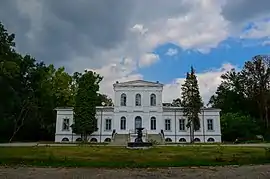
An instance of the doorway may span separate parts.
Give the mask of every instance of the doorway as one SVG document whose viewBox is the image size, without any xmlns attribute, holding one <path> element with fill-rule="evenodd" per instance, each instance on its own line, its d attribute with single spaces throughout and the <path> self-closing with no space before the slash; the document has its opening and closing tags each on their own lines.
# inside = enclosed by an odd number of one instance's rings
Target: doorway
<svg viewBox="0 0 270 179">
<path fill-rule="evenodd" d="M 137 128 L 142 128 L 142 118 L 139 116 L 138 115 L 135 119 L 135 132 Z"/>
</svg>

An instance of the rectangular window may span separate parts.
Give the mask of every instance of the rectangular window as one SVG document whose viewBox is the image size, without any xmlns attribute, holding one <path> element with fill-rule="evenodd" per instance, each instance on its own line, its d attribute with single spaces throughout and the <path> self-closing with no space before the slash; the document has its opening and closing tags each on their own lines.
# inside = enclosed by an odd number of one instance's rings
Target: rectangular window
<svg viewBox="0 0 270 179">
<path fill-rule="evenodd" d="M 106 131 L 110 131 L 112 127 L 112 123 L 111 119 L 106 119 L 105 124 L 105 129 Z"/>
<path fill-rule="evenodd" d="M 156 119 L 151 119 L 151 130 L 156 130 Z"/>
<path fill-rule="evenodd" d="M 170 119 L 166 119 L 165 122 L 165 130 L 171 130 L 171 120 Z"/>
<path fill-rule="evenodd" d="M 185 129 L 185 119 L 179 119 L 179 129 L 180 131 L 184 131 Z"/>
<path fill-rule="evenodd" d="M 209 130 L 213 130 L 213 119 L 207 119 L 207 129 Z"/>
<path fill-rule="evenodd" d="M 68 118 L 64 118 L 63 121 L 62 130 L 65 131 L 69 131 L 70 124 L 69 123 L 69 119 Z"/>
<path fill-rule="evenodd" d="M 126 130 L 126 119 L 121 119 L 120 126 L 121 131 L 122 130 Z"/>
</svg>

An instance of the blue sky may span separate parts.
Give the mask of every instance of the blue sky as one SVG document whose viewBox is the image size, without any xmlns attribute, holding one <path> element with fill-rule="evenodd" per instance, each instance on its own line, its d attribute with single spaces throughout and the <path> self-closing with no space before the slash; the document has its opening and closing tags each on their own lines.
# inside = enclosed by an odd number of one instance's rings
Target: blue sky
<svg viewBox="0 0 270 179">
<path fill-rule="evenodd" d="M 179 46 L 169 43 L 156 48 L 154 52 L 160 56 L 160 60 L 151 66 L 144 68 L 139 70 L 139 73 L 143 74 L 145 79 L 153 81 L 159 79 L 163 83 L 169 83 L 176 77 L 184 78 L 186 73 L 189 69 L 191 65 L 195 68 L 197 73 L 202 73 L 212 68 L 221 68 L 222 64 L 229 63 L 240 68 L 242 68 L 245 61 L 249 60 L 254 56 L 260 54 L 270 54 L 270 45 L 262 46 L 262 40 L 249 40 L 229 39 L 220 43 L 218 47 L 213 49 L 208 53 L 201 53 L 197 51 L 189 50 L 182 50 Z M 178 49 L 178 54 L 171 56 L 165 55 L 169 48 Z"/>
</svg>

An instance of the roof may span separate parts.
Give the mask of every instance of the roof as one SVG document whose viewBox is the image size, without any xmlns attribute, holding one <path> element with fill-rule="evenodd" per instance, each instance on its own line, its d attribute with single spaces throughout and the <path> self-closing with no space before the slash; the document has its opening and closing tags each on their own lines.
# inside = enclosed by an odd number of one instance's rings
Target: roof
<svg viewBox="0 0 270 179">
<path fill-rule="evenodd" d="M 164 85 L 158 82 L 159 81 L 155 82 L 148 81 L 142 80 L 133 80 L 131 81 L 121 82 L 117 82 L 113 84 L 114 88 L 116 86 L 152 86 L 161 87 Z"/>
<path fill-rule="evenodd" d="M 177 107 L 167 106 L 163 106 L 163 109 L 168 110 L 181 110 L 179 111 L 183 110 L 183 107 Z M 209 107 L 211 108 L 201 108 L 202 111 L 220 111 L 222 110 L 217 108 L 213 108 Z"/>
</svg>

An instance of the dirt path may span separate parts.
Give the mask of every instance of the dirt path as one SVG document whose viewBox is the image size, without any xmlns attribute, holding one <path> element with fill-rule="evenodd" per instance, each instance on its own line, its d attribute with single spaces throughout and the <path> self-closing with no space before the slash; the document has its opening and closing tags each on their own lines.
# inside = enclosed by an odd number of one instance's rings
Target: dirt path
<svg viewBox="0 0 270 179">
<path fill-rule="evenodd" d="M 150 169 L 96 169 L 74 168 L 68 168 L 70 169 L 62 168 L 0 168 L 0 179 L 54 179 L 71 179 L 75 178 L 77 179 L 81 178 L 86 179 L 169 179 L 186 179 L 215 178 L 221 179 L 225 178 L 242 179 L 246 178 L 249 179 L 270 179 L 270 165 L 261 165 L 259 166 L 252 166 L 230 167 L 202 167 L 184 168 Z"/>
</svg>

